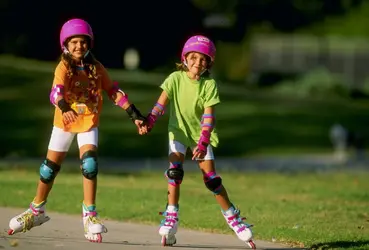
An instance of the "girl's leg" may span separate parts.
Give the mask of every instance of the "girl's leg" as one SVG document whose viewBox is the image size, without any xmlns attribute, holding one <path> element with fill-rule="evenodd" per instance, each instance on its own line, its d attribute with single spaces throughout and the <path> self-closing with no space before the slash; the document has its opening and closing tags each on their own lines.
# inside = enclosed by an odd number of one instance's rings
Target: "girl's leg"
<svg viewBox="0 0 369 250">
<path fill-rule="evenodd" d="M 48 168 L 52 169 L 54 175 L 50 181 L 41 180 L 42 178 L 39 180 L 37 188 L 36 195 L 32 203 L 39 204 L 45 201 L 46 201 L 52 188 L 54 181 L 54 179 L 58 173 L 61 165 L 66 156 L 67 152 L 59 152 L 48 149 L 46 159 L 41 166 L 40 174 L 42 177 L 42 171 L 46 171 L 50 170 Z"/>
<path fill-rule="evenodd" d="M 83 177 L 83 201 L 86 206 L 95 206 L 96 197 L 97 183 L 97 174 L 98 170 L 97 159 L 97 146 L 90 144 L 88 144 L 81 147 L 80 148 L 81 169 Z"/>
<path fill-rule="evenodd" d="M 36 194 L 28 209 L 24 212 L 12 218 L 9 224 L 10 229 L 8 233 L 13 234 L 18 232 L 30 230 L 33 226 L 38 226 L 48 221 L 50 218 L 46 216 L 45 209 L 46 202 L 53 185 L 55 179 L 61 167 L 63 161 L 72 142 L 74 137 L 73 133 L 66 132 L 59 128 L 54 127 L 51 136 L 46 158 L 40 166 L 40 179 L 38 183 Z"/>
<path fill-rule="evenodd" d="M 107 229 L 100 220 L 97 215 L 96 206 L 96 195 L 97 185 L 98 165 L 97 144 L 98 136 L 98 132 L 97 127 L 87 132 L 77 134 L 81 163 L 81 169 L 83 181 L 83 200 L 82 207 L 83 219 L 83 223 L 85 234 L 86 239 L 92 242 L 102 242 L 102 238 L 101 233 L 106 233 Z"/>
<path fill-rule="evenodd" d="M 91 130 L 83 133 L 78 133 L 77 137 L 77 141 L 79 148 L 79 154 L 81 162 L 80 166 L 83 178 L 83 200 L 84 204 L 88 207 L 90 206 L 94 207 L 96 199 L 97 180 L 98 170 L 98 157 L 97 153 L 98 137 L 98 128 L 92 128 Z"/>
<path fill-rule="evenodd" d="M 66 156 L 72 142 L 75 136 L 75 133 L 66 132 L 59 128 L 53 127 L 51 136 L 48 147 L 47 155 L 45 161 L 41 164 L 40 171 L 40 182 L 39 180 L 36 196 L 34 199 L 34 203 L 38 204 L 46 201 L 49 194 L 53 186 L 54 180 L 60 169 L 62 163 Z"/>
<path fill-rule="evenodd" d="M 178 142 L 174 141 L 169 141 L 169 168 L 165 171 L 165 175 L 168 181 L 168 195 L 166 211 L 161 214 L 165 217 L 161 222 L 159 233 L 162 237 L 161 242 L 163 246 L 169 246 L 176 243 L 175 233 L 176 235 L 179 220 L 178 216 L 179 210 L 180 186 L 184 177 L 183 164 L 186 148 L 185 146 Z"/>
<path fill-rule="evenodd" d="M 199 162 L 198 160 L 199 167 L 202 172 L 204 178 L 204 182 L 207 188 L 214 193 L 216 200 L 220 206 L 222 210 L 227 211 L 230 207 L 231 209 L 232 204 L 229 199 L 228 194 L 225 188 L 222 183 L 221 177 L 216 174 L 215 163 L 214 165 L 214 160 L 200 160 Z"/>
<path fill-rule="evenodd" d="M 166 175 L 168 179 L 168 206 L 174 206 L 179 207 L 180 189 L 180 185 L 182 181 L 183 180 L 179 180 L 171 179 L 170 173 L 171 175 L 172 173 L 170 172 L 175 172 L 170 170 L 173 169 L 181 169 L 178 171 L 183 171 L 183 167 L 182 167 L 184 160 L 184 156 L 183 154 L 178 152 L 174 152 L 169 155 L 169 158 L 170 168 L 167 170 Z M 180 172 L 177 174 L 180 175 Z M 177 179 L 181 179 L 180 177 Z"/>
<path fill-rule="evenodd" d="M 198 160 L 199 167 L 202 172 L 205 185 L 211 191 L 212 191 L 216 199 L 222 210 L 222 214 L 227 222 L 231 229 L 235 232 L 239 239 L 247 243 L 251 248 L 255 248 L 255 244 L 252 240 L 252 236 L 251 225 L 244 223 L 244 218 L 242 218 L 238 209 L 236 209 L 230 200 L 226 190 L 223 184 L 220 176 L 216 174 L 215 164 L 214 161 L 214 157 L 211 146 L 209 146 L 207 155 L 205 156 L 203 160 Z"/>
</svg>

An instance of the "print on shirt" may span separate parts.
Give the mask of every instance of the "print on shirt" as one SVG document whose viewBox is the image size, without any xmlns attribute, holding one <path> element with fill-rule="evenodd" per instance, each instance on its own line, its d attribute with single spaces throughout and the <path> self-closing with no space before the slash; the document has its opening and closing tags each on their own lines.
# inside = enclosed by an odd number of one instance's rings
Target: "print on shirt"
<svg viewBox="0 0 369 250">
<path fill-rule="evenodd" d="M 87 81 L 77 81 L 71 84 L 70 90 L 66 93 L 68 101 L 71 105 L 72 109 L 80 115 L 88 115 L 94 113 L 98 113 L 98 109 L 99 95 L 98 88 L 94 80 Z"/>
</svg>

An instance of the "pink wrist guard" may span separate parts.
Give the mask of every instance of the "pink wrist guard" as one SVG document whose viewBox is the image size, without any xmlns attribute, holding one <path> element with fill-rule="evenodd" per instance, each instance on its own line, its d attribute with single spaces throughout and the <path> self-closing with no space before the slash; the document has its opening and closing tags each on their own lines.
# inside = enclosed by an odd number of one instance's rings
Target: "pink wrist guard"
<svg viewBox="0 0 369 250">
<path fill-rule="evenodd" d="M 210 131 L 206 130 L 202 130 L 202 132 L 197 146 L 199 151 L 203 152 L 205 155 L 207 152 L 207 147 L 210 143 L 210 135 L 211 135 Z"/>
<path fill-rule="evenodd" d="M 147 117 L 147 122 L 148 130 L 151 131 L 154 126 L 155 122 L 156 124 L 157 116 L 150 113 Z"/>
<path fill-rule="evenodd" d="M 122 107 L 123 109 L 124 104 L 128 102 L 128 95 L 124 93 L 121 94 L 124 96 L 122 96 L 116 105 Z"/>
<path fill-rule="evenodd" d="M 114 82 L 114 84 L 113 86 L 108 93 L 108 94 L 111 99 L 113 99 L 113 97 L 116 93 L 120 92 L 122 95 L 121 99 L 115 104 L 118 106 L 123 107 L 126 102 L 128 102 L 128 95 L 124 92 L 118 87 L 118 82 Z"/>
<path fill-rule="evenodd" d="M 151 112 L 147 117 L 148 130 L 151 131 L 155 124 L 158 117 L 164 115 L 165 111 L 165 106 L 159 103 L 156 103 L 153 108 Z"/>
</svg>

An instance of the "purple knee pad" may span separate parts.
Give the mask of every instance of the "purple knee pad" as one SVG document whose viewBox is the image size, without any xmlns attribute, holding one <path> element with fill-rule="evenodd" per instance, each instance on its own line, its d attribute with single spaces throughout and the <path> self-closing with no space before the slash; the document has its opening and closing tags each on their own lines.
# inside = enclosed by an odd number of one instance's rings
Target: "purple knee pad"
<svg viewBox="0 0 369 250">
<path fill-rule="evenodd" d="M 213 171 L 203 175 L 204 182 L 207 188 L 215 194 L 217 195 L 218 194 L 222 191 L 223 186 L 222 185 L 222 180 L 220 176 L 215 173 L 217 172 Z"/>
</svg>

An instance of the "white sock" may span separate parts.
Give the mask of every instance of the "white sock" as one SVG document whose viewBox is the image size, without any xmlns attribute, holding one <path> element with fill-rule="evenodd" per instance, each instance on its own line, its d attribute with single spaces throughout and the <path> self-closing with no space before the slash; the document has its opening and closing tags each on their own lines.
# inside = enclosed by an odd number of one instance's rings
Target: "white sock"
<svg viewBox="0 0 369 250">
<path fill-rule="evenodd" d="M 168 205 L 167 207 L 167 211 L 170 212 L 177 212 L 178 210 L 177 206 L 173 205 Z"/>
<path fill-rule="evenodd" d="M 224 211 L 223 214 L 227 216 L 230 216 L 234 215 L 235 209 L 232 205 L 228 210 Z"/>
</svg>

